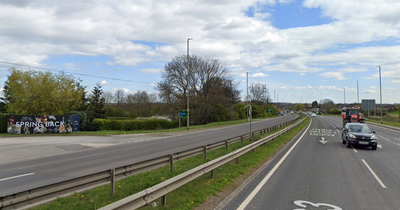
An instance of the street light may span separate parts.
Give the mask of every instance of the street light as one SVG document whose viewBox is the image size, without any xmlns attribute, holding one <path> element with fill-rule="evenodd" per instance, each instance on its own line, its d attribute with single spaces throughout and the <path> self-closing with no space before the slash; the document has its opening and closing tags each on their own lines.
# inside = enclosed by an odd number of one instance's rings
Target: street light
<svg viewBox="0 0 400 210">
<path fill-rule="evenodd" d="M 380 85 L 380 100 L 381 114 L 381 124 L 383 124 L 382 119 L 382 111 L 383 113 L 382 106 L 382 95 L 381 80 L 381 68 L 379 64 L 378 68 L 379 66 L 379 79 L 380 83 L 379 81 Z"/>
<path fill-rule="evenodd" d="M 189 131 L 189 83 L 190 73 L 190 69 L 191 68 L 187 67 L 188 69 L 187 68 L 188 73 L 187 78 L 187 111 L 186 109 L 187 113 L 187 128 Z M 189 37 L 187 40 L 187 66 L 189 66 L 188 63 L 189 65 L 189 40 L 193 40 L 194 39 Z"/>
</svg>

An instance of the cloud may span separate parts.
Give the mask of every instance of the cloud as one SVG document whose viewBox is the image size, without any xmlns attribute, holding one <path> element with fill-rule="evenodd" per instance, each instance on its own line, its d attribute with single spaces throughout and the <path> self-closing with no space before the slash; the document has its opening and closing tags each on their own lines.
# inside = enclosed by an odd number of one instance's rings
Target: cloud
<svg viewBox="0 0 400 210">
<path fill-rule="evenodd" d="M 255 73 L 253 74 L 249 74 L 248 77 L 250 78 L 255 78 L 264 77 L 268 77 L 269 75 L 262 73 Z M 246 74 L 242 73 L 241 73 L 239 77 L 244 78 L 246 78 L 247 76 Z"/>
<path fill-rule="evenodd" d="M 114 82 L 108 82 L 104 80 L 103 81 L 102 80 L 100 84 L 103 85 L 108 85 L 117 84 Z"/>
<path fill-rule="evenodd" d="M 326 72 L 318 75 L 322 77 L 333 78 L 337 80 L 346 80 L 351 78 L 345 78 L 342 72 Z"/>
<path fill-rule="evenodd" d="M 367 89 L 368 90 L 363 90 L 363 93 L 370 93 L 368 94 L 376 93 L 376 91 L 375 90 Z"/>
<path fill-rule="evenodd" d="M 154 68 L 147 68 L 139 70 L 142 72 L 153 74 L 160 74 L 163 70 L 164 69 Z"/>
</svg>

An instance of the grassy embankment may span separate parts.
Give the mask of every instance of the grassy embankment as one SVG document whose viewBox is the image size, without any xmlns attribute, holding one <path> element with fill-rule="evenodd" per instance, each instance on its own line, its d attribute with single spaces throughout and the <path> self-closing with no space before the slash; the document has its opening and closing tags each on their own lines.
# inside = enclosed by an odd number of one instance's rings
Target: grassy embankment
<svg viewBox="0 0 400 210">
<path fill-rule="evenodd" d="M 382 116 L 382 120 L 383 124 L 388 125 L 399 127 L 400 127 L 400 119 L 399 121 L 400 116 L 399 112 L 391 112 L 386 116 Z M 380 115 L 375 115 L 377 116 L 370 116 L 368 119 L 368 121 L 376 123 L 381 123 L 381 119 Z"/>
<path fill-rule="evenodd" d="M 239 158 L 239 164 L 231 163 L 225 165 L 216 170 L 212 179 L 209 174 L 204 175 L 167 195 L 167 206 L 161 206 L 160 199 L 156 201 L 158 207 L 148 206 L 142 208 L 144 209 L 192 209 L 197 206 L 199 206 L 209 198 L 218 195 L 219 192 L 237 187 L 240 183 L 234 180 L 247 178 L 258 168 L 282 148 L 308 124 L 310 118 L 308 118 L 294 129 L 256 149 L 255 152 L 250 152 Z M 200 165 L 238 149 L 250 143 L 247 138 L 242 145 L 240 142 L 230 145 L 228 151 L 222 148 L 207 152 L 207 159 L 203 161 L 203 155 L 198 155 L 193 157 L 178 161 L 174 163 L 174 173 L 170 172 L 169 165 L 161 168 L 136 175 L 117 182 L 116 187 L 115 194 L 111 197 L 109 185 L 103 186 L 83 192 L 75 193 L 68 197 L 58 199 L 50 203 L 33 208 L 35 210 L 45 210 L 49 209 L 72 210 L 83 209 L 81 210 L 96 209 L 141 191 Z M 261 135 L 255 138 L 260 139 Z M 268 132 L 265 136 L 270 135 Z"/>
</svg>

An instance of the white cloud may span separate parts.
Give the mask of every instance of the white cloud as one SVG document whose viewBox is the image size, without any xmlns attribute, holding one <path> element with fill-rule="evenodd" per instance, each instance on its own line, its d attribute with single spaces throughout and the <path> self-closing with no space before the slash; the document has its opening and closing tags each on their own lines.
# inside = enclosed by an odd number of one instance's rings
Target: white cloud
<svg viewBox="0 0 400 210">
<path fill-rule="evenodd" d="M 372 93 L 370 94 L 375 93 L 377 92 L 375 90 L 367 89 L 368 90 L 363 90 L 363 93 Z"/>
<path fill-rule="evenodd" d="M 326 72 L 318 75 L 320 76 L 329 78 L 333 78 L 337 80 L 346 80 L 351 78 L 345 78 L 342 72 Z"/>
<path fill-rule="evenodd" d="M 255 78 L 264 77 L 268 77 L 269 75 L 262 73 L 255 73 L 253 74 L 249 74 L 248 77 L 250 78 Z M 242 73 L 238 75 L 240 76 L 238 77 L 245 78 L 248 76 L 244 73 Z"/>
<path fill-rule="evenodd" d="M 102 85 L 106 85 L 117 84 L 114 82 L 108 82 L 104 80 L 103 81 L 102 80 L 100 84 Z"/>
<path fill-rule="evenodd" d="M 142 69 L 139 71 L 152 74 L 160 74 L 163 70 L 164 69 L 150 68 L 145 68 L 147 69 Z"/>
</svg>

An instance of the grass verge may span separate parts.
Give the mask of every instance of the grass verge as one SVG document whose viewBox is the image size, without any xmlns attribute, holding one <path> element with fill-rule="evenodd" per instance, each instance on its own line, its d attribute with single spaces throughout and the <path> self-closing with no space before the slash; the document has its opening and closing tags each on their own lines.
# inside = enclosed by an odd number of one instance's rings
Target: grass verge
<svg viewBox="0 0 400 210">
<path fill-rule="evenodd" d="M 160 200 L 156 200 L 157 206 L 146 206 L 141 209 L 192 209 L 199 206 L 209 198 L 218 194 L 234 183 L 236 179 L 249 177 L 248 176 L 275 154 L 306 126 L 309 121 L 309 117 L 305 121 L 295 128 L 275 139 L 255 149 L 255 152 L 250 152 L 244 155 L 239 158 L 239 164 L 231 163 L 225 165 L 214 171 L 214 178 L 212 179 L 209 174 L 204 175 L 167 195 L 167 206 L 161 206 Z M 117 182 L 114 196 L 110 196 L 110 185 L 100 187 L 80 193 L 75 193 L 68 197 L 60 198 L 47 204 L 31 208 L 35 210 L 51 210 L 55 209 L 66 210 L 75 210 L 80 209 L 84 210 L 97 209 L 104 206 L 155 185 L 200 165 L 238 149 L 250 143 L 246 139 L 242 145 L 240 142 L 230 145 L 227 152 L 222 148 L 207 152 L 207 159 L 203 161 L 203 155 L 198 155 L 193 157 L 178 161 L 174 165 L 174 173 L 170 172 L 169 165 L 161 168 L 136 175 Z M 263 138 L 258 135 L 257 139 Z M 262 136 L 271 135 L 267 133 Z"/>
</svg>

